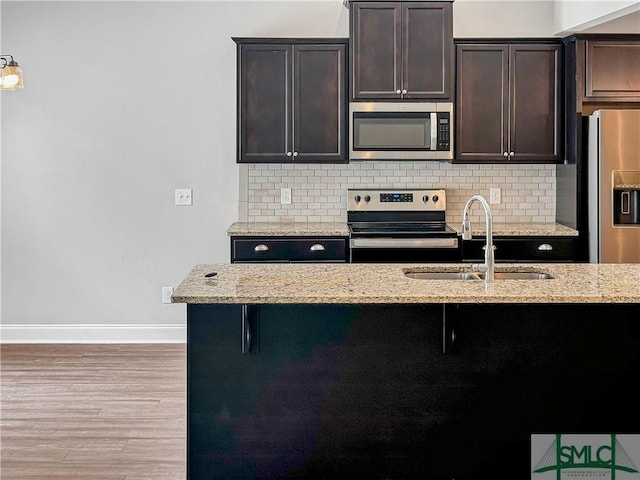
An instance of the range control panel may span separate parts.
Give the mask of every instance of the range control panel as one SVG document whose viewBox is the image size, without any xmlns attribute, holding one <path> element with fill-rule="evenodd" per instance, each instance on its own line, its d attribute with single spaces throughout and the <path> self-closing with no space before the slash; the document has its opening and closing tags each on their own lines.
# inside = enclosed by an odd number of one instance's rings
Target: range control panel
<svg viewBox="0 0 640 480">
<path fill-rule="evenodd" d="M 347 197 L 347 211 L 446 211 L 446 193 L 444 189 L 395 189 L 391 190 L 369 189 L 349 189 Z"/>
</svg>

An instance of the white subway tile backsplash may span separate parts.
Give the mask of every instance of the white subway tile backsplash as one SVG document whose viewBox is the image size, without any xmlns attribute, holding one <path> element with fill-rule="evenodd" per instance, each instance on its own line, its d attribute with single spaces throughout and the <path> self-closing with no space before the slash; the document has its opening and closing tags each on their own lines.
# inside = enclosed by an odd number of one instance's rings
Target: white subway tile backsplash
<svg viewBox="0 0 640 480">
<path fill-rule="evenodd" d="M 460 223 L 463 205 L 472 194 L 480 194 L 489 197 L 489 188 L 496 187 L 502 188 L 502 203 L 491 207 L 496 222 L 553 222 L 555 218 L 555 165 L 493 165 L 453 164 L 445 162 L 392 162 L 373 161 L 344 164 L 241 164 L 239 170 L 240 180 L 239 184 L 240 194 L 238 218 L 243 221 L 341 222 L 346 220 L 347 188 L 445 188 L 447 192 L 447 221 L 452 224 Z M 292 205 L 280 205 L 280 191 L 281 187 L 290 187 L 292 191 Z M 483 209 L 474 207 L 471 212 L 472 222 L 484 221 Z"/>
</svg>

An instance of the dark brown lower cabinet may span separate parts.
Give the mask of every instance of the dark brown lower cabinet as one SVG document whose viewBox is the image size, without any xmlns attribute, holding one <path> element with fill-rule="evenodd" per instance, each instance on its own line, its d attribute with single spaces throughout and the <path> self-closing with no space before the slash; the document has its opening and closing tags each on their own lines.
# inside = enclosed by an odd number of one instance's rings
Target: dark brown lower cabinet
<svg viewBox="0 0 640 480">
<path fill-rule="evenodd" d="M 571 262 L 580 260 L 580 245 L 577 237 L 524 236 L 520 237 L 508 236 L 510 237 L 493 237 L 495 249 L 494 253 L 496 262 Z M 463 260 L 469 262 L 484 262 L 484 247 L 486 243 L 486 239 L 482 237 L 463 241 L 462 249 L 463 253 Z"/>
<path fill-rule="evenodd" d="M 531 478 L 531 433 L 611 433 L 640 431 L 640 415 L 635 397 L 628 392 L 629 380 L 637 376 L 640 334 L 640 305 L 248 305 L 188 305 L 187 328 L 188 479 L 192 480 L 232 478 L 359 479 L 500 479 Z"/>
<path fill-rule="evenodd" d="M 231 237 L 231 263 L 252 263 L 259 262 L 282 263 L 302 262 L 317 263 L 345 263 L 348 258 L 348 237 L 298 236 L 243 236 L 239 237 Z"/>
</svg>

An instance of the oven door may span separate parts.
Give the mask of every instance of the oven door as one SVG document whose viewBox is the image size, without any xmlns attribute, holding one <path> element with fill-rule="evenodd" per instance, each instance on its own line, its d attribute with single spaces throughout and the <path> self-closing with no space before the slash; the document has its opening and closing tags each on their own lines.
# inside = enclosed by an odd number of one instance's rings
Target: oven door
<svg viewBox="0 0 640 480">
<path fill-rule="evenodd" d="M 384 237 L 352 236 L 350 240 L 350 263 L 439 263 L 462 262 L 461 242 L 457 236 L 435 237 Z"/>
</svg>

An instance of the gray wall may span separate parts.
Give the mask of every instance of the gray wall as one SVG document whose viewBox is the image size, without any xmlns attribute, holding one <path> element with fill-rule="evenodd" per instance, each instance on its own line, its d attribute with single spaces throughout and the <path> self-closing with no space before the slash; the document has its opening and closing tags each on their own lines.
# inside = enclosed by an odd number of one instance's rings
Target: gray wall
<svg viewBox="0 0 640 480">
<path fill-rule="evenodd" d="M 123 340 L 181 339 L 186 315 L 184 305 L 161 305 L 161 286 L 175 286 L 196 263 L 228 262 L 229 248 L 226 229 L 238 216 L 238 167 L 235 163 L 235 48 L 231 36 L 348 36 L 348 12 L 339 0 L 294 2 L 24 2 L 1 1 L 2 51 L 15 55 L 25 72 L 25 89 L 2 93 L 2 218 L 2 341 Z M 552 7 L 549 2 L 460 2 L 455 3 L 454 35 L 459 36 L 550 36 Z M 194 188 L 194 206 L 174 207 L 174 188 Z"/>
<path fill-rule="evenodd" d="M 11 340 L 11 327 L 37 324 L 30 331 L 37 339 L 43 332 L 76 335 L 69 325 L 82 325 L 86 334 L 109 338 L 117 333 L 145 334 L 147 325 L 171 335 L 185 322 L 185 305 L 162 305 L 161 286 L 176 286 L 196 263 L 229 261 L 229 246 L 225 231 L 237 216 L 238 170 L 235 160 L 235 46 L 230 36 L 348 35 L 348 11 L 338 2 L 269 3 L 229 2 L 2 2 L 2 48 L 16 56 L 25 72 L 25 89 L 2 93 L 2 311 L 4 340 Z M 174 188 L 193 188 L 194 206 L 174 207 Z"/>
</svg>

